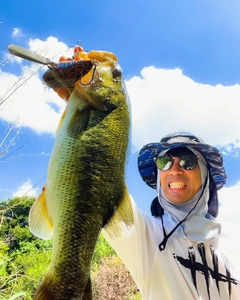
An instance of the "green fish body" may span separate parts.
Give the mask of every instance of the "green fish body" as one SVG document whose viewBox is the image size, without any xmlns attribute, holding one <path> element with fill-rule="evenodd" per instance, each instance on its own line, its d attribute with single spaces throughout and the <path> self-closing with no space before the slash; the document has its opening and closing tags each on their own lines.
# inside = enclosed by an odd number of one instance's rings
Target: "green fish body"
<svg viewBox="0 0 240 300">
<path fill-rule="evenodd" d="M 93 83 L 85 85 L 78 81 L 71 93 L 65 110 L 56 133 L 56 137 L 49 164 L 47 182 L 41 194 L 31 208 L 29 218 L 30 230 L 37 236 L 46 240 L 53 236 L 53 248 L 51 264 L 46 275 L 37 291 L 34 299 L 59 300 L 92 299 L 91 292 L 90 270 L 92 258 L 98 237 L 103 226 L 107 224 L 117 209 L 128 195 L 125 183 L 125 171 L 126 159 L 129 145 L 130 123 L 130 112 L 128 98 L 125 89 L 121 70 L 117 62 L 107 56 L 106 62 L 102 56 L 104 62 L 100 62 L 96 68 Z"/>
</svg>

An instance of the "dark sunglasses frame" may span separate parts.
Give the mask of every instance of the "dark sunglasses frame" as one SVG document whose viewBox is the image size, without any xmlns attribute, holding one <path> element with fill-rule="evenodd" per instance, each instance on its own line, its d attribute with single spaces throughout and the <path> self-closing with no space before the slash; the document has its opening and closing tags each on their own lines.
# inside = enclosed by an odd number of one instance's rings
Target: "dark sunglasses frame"
<svg viewBox="0 0 240 300">
<path fill-rule="evenodd" d="M 178 159 L 178 162 L 179 166 L 185 170 L 193 170 L 198 164 L 198 160 L 200 157 L 201 156 L 193 155 L 181 155 L 178 157 L 173 157 L 165 155 L 161 156 L 159 156 L 154 158 L 154 163 L 155 161 L 156 166 L 159 170 L 164 171 L 170 170 L 173 165 L 174 161 L 174 159 Z"/>
</svg>

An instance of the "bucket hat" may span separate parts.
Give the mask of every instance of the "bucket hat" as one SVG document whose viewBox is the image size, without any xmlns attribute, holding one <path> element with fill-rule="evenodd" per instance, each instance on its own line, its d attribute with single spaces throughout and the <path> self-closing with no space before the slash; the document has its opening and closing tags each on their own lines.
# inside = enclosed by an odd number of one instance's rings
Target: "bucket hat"
<svg viewBox="0 0 240 300">
<path fill-rule="evenodd" d="M 154 160 L 162 151 L 169 150 L 178 147 L 185 147 L 194 149 L 198 151 L 204 158 L 207 163 L 211 178 L 212 178 L 218 191 L 226 182 L 227 180 L 222 156 L 218 149 L 212 146 L 207 144 L 200 138 L 196 136 L 189 132 L 184 132 L 182 131 L 169 134 L 164 137 L 157 143 L 150 143 L 143 146 L 139 153 L 138 158 L 138 168 L 141 176 L 144 182 L 153 189 L 157 189 L 157 169 Z"/>
</svg>

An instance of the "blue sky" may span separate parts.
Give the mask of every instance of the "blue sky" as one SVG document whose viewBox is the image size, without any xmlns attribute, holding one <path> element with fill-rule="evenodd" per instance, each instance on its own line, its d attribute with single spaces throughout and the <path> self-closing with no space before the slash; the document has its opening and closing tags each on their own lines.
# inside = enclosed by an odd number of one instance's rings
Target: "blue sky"
<svg viewBox="0 0 240 300">
<path fill-rule="evenodd" d="M 194 1 L 190 0 L 128 0 L 68 1 L 63 4 L 56 0 L 24 1 L 7 0 L 0 3 L 0 100 L 7 100 L 0 105 L 0 140 L 1 152 L 16 137 L 9 150 L 0 157 L 0 199 L 5 200 L 16 195 L 21 196 L 30 190 L 27 194 L 36 196 L 40 191 L 46 179 L 48 161 L 54 141 L 54 133 L 65 104 L 59 97 L 41 83 L 41 77 L 46 68 L 9 55 L 7 48 L 8 44 L 16 44 L 36 52 L 56 61 L 80 40 L 85 50 L 105 50 L 115 53 L 123 70 L 132 108 L 132 147 L 127 172 L 127 182 L 131 193 L 140 207 L 148 212 L 151 201 L 155 196 L 155 192 L 145 185 L 138 174 L 137 165 L 137 153 L 145 143 L 158 141 L 164 135 L 175 131 L 184 130 L 191 131 L 200 136 L 208 143 L 218 147 L 223 154 L 229 182 L 220 192 L 221 209 L 219 217 L 223 220 L 232 222 L 239 225 L 240 191 L 240 69 L 240 2 L 231 0 Z M 12 124 L 16 125 L 6 140 L 1 143 L 8 129 Z M 19 85 L 18 89 L 10 96 L 10 93 Z"/>
</svg>

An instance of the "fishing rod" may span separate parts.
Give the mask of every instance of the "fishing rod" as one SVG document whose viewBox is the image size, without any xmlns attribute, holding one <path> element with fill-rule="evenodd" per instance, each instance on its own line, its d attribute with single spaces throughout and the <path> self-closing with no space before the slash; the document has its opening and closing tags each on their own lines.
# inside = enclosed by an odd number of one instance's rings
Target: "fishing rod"
<svg viewBox="0 0 240 300">
<path fill-rule="evenodd" d="M 19 46 L 12 44 L 8 46 L 8 48 L 9 52 L 14 55 L 27 60 L 37 63 L 41 64 L 46 65 L 50 68 L 56 67 L 58 64 L 43 56 L 31 51 Z"/>
</svg>

